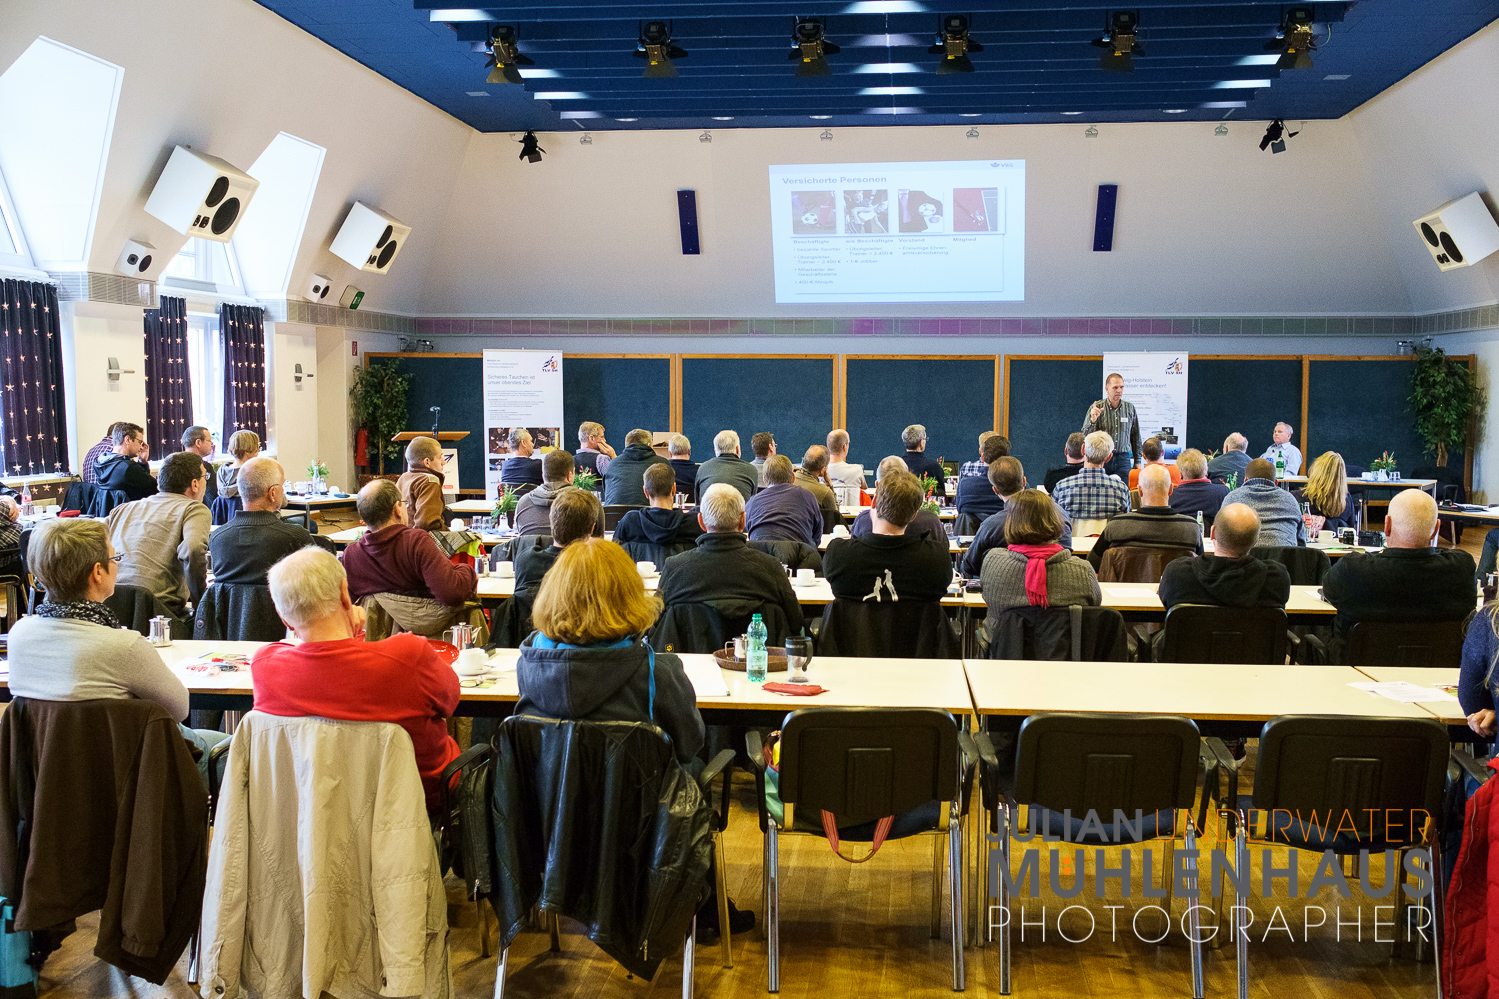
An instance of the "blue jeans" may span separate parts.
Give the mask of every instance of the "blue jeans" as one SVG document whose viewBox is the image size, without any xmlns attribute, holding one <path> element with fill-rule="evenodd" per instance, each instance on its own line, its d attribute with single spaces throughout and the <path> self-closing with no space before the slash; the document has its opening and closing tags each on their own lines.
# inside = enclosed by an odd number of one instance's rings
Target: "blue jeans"
<svg viewBox="0 0 1499 999">
<path fill-rule="evenodd" d="M 1129 473 L 1134 464 L 1131 453 L 1115 451 L 1104 465 L 1104 470 L 1108 473 L 1116 475 L 1128 485 Z"/>
<path fill-rule="evenodd" d="M 179 728 L 185 740 L 200 751 L 198 766 L 206 790 L 209 786 L 208 774 L 209 752 L 212 748 L 230 738 L 229 734 L 219 731 L 195 729 L 179 724 Z M 219 777 L 223 774 L 225 758 L 220 760 Z"/>
<path fill-rule="evenodd" d="M 1499 528 L 1489 530 L 1486 534 L 1477 570 L 1480 581 L 1489 573 L 1496 571 L 1496 562 L 1499 562 Z"/>
</svg>

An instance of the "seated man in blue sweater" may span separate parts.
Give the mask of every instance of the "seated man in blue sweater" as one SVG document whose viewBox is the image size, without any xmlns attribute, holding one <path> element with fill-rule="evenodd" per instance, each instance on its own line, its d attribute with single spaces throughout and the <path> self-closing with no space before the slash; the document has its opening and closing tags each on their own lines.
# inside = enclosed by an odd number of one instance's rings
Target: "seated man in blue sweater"
<svg viewBox="0 0 1499 999">
<path fill-rule="evenodd" d="M 995 432 L 988 432 L 981 436 L 980 462 L 966 462 L 960 470 L 955 503 L 958 514 L 969 514 L 981 520 L 1001 510 L 1003 504 L 991 487 L 988 478 L 988 471 L 994 461 L 1009 455 L 1009 439 Z"/>
<path fill-rule="evenodd" d="M 818 500 L 811 492 L 796 485 L 790 459 L 783 455 L 770 455 L 765 464 L 765 486 L 755 493 L 745 507 L 749 539 L 755 541 L 789 540 L 802 542 L 817 548 L 822 538 L 823 515 Z"/>
</svg>

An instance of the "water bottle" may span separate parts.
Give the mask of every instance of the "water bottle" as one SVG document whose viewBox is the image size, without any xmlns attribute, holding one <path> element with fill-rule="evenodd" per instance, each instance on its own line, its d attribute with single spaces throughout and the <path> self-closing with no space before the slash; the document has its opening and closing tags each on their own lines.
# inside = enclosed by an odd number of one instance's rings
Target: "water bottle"
<svg viewBox="0 0 1499 999">
<path fill-rule="evenodd" d="M 767 679 L 768 667 L 768 654 L 766 649 L 767 629 L 760 614 L 755 614 L 747 632 L 747 647 L 746 651 L 747 669 L 747 678 L 752 683 L 763 683 Z"/>
<path fill-rule="evenodd" d="M 21 498 L 21 515 L 27 517 L 33 516 L 34 512 L 33 501 L 29 483 L 24 483 Z"/>
<path fill-rule="evenodd" d="M 1199 540 L 1202 541 L 1206 539 L 1204 516 L 1202 510 L 1196 511 L 1196 520 L 1199 533 Z"/>
<path fill-rule="evenodd" d="M 1286 463 L 1283 452 L 1278 452 L 1275 463 L 1275 476 L 1277 481 L 1284 479 Z"/>
</svg>

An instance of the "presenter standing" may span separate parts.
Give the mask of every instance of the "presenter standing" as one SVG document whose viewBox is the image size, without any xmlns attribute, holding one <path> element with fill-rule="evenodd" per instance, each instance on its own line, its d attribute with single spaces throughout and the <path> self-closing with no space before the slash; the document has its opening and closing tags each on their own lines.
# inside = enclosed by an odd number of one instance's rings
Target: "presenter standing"
<svg viewBox="0 0 1499 999">
<path fill-rule="evenodd" d="M 1127 482 L 1130 470 L 1142 456 L 1140 432 L 1137 413 L 1132 404 L 1123 400 L 1124 383 L 1122 376 L 1112 372 L 1105 380 L 1105 398 L 1094 402 L 1087 413 L 1082 429 L 1084 434 L 1100 431 L 1108 433 L 1115 442 L 1115 449 L 1104 468 L 1107 473 L 1114 474 Z"/>
</svg>

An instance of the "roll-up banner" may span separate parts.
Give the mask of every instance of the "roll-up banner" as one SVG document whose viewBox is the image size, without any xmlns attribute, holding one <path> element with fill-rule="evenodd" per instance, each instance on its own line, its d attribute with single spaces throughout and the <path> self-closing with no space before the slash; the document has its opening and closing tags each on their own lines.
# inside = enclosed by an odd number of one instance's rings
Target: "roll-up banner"
<svg viewBox="0 0 1499 999">
<path fill-rule="evenodd" d="M 485 462 L 486 496 L 492 500 L 497 498 L 503 465 L 512 455 L 510 436 L 513 429 L 524 428 L 530 432 L 536 455 L 559 446 L 563 413 L 562 351 L 485 349 L 483 353 L 483 371 L 486 457 Z"/>
<path fill-rule="evenodd" d="M 1119 374 L 1124 380 L 1124 399 L 1134 405 L 1138 417 L 1141 441 L 1153 436 L 1161 440 L 1165 461 L 1173 464 L 1186 445 L 1188 392 L 1188 357 L 1186 353 L 1131 352 L 1127 353 L 1104 353 L 1103 372 L 1105 384 L 1111 374 Z"/>
</svg>

